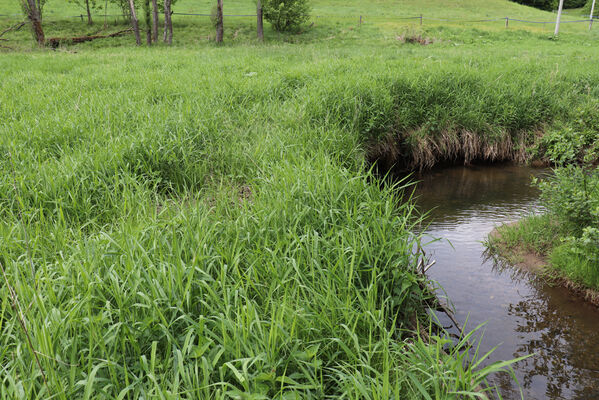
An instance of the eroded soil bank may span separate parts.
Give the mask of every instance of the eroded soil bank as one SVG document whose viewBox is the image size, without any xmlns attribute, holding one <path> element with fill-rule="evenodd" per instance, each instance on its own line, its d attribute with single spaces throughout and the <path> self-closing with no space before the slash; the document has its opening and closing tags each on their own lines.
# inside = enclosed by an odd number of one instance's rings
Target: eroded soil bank
<svg viewBox="0 0 599 400">
<path fill-rule="evenodd" d="M 536 274 L 505 263 L 496 262 L 485 253 L 484 241 L 497 226 L 518 220 L 538 207 L 536 189 L 530 186 L 531 178 L 546 171 L 505 164 L 504 166 L 458 167 L 433 171 L 418 177 L 420 181 L 417 188 L 418 203 L 422 211 L 429 211 L 428 224 L 422 227 L 433 238 L 444 238 L 427 245 L 428 253 L 438 262 L 428 272 L 429 276 L 440 284 L 455 308 L 457 321 L 469 330 L 485 322 L 480 352 L 485 352 L 500 344 L 487 362 L 509 359 L 529 354 L 533 356 L 515 365 L 514 369 L 525 399 L 550 399 L 599 398 L 599 355 L 596 350 L 599 346 L 599 309 L 575 296 L 566 288 L 550 284 Z M 491 381 L 499 386 L 504 399 L 521 399 L 521 394 L 517 384 L 504 374 L 493 377 Z M 446 317 L 439 315 L 440 322 L 447 326 L 452 324 Z"/>
</svg>

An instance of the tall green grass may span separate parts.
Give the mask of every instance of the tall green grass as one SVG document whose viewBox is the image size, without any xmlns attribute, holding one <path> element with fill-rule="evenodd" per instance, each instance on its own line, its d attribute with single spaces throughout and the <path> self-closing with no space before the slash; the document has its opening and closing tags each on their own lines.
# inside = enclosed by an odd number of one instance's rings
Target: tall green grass
<svg viewBox="0 0 599 400">
<path fill-rule="evenodd" d="M 430 324 L 424 305 L 430 298 L 412 252 L 420 237 L 413 233 L 418 217 L 399 189 L 378 185 L 367 159 L 379 156 L 390 162 L 418 167 L 441 161 L 463 162 L 467 157 L 493 159 L 514 157 L 548 128 L 574 127 L 580 113 L 597 111 L 595 52 L 567 40 L 555 42 L 531 33 L 489 35 L 476 30 L 462 37 L 457 29 L 445 34 L 463 38 L 422 47 L 379 38 L 322 43 L 165 49 L 81 48 L 74 52 L 7 54 L 0 61 L 0 259 L 22 308 L 33 346 L 49 382 L 45 385 L 20 325 L 4 280 L 0 297 L 0 393 L 3 398 L 351 398 L 360 399 L 472 397 L 489 372 L 464 351 L 441 352 L 449 343 L 441 337 L 418 338 L 413 329 Z M 485 47 L 483 40 L 509 39 Z"/>
</svg>

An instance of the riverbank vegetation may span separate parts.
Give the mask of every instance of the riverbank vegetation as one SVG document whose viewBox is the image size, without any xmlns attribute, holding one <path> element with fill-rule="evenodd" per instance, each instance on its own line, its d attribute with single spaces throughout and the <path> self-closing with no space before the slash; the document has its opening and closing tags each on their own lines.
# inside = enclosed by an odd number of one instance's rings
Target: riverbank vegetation
<svg viewBox="0 0 599 400">
<path fill-rule="evenodd" d="M 0 60 L 0 260 L 3 270 L 0 286 L 0 395 L 4 398 L 256 398 L 293 399 L 328 398 L 373 399 L 479 397 L 486 376 L 504 365 L 482 368 L 483 354 L 474 357 L 433 329 L 426 308 L 435 302 L 419 269 L 417 214 L 405 189 L 380 185 L 372 168 L 425 169 L 441 163 L 538 159 L 546 162 L 551 156 L 550 132 L 586 129 L 591 136 L 599 106 L 596 34 L 572 27 L 558 41 L 540 28 L 507 30 L 500 26 L 424 26 L 382 20 L 359 24 L 339 18 L 324 21 L 296 35 L 265 32 L 265 44 L 254 39 L 255 26 L 244 20 L 226 30 L 224 47 L 212 43 L 213 27 L 208 20 L 187 31 L 175 21 L 173 47 L 136 48 L 129 35 L 48 50 L 32 48 L 30 34 L 22 30 L 11 33 L 11 45 L 21 50 L 4 52 Z M 499 1 L 490 3 L 493 13 L 505 5 L 530 14 L 542 12 Z M 336 4 L 316 1 L 314 10 L 341 10 Z M 67 33 L 75 30 L 72 20 L 53 25 Z M 380 15 L 396 6 L 386 2 L 372 13 Z M 425 46 L 404 38 L 418 36 L 430 39 Z M 470 3 L 472 17 L 488 12 Z M 430 10 L 448 11 L 442 3 L 433 3 Z M 416 2 L 405 2 L 406 11 L 416 11 Z M 353 16 L 357 2 L 343 10 Z"/>
<path fill-rule="evenodd" d="M 490 242 L 492 247 L 501 248 L 504 255 L 509 256 L 519 252 L 531 252 L 544 258 L 549 268 L 548 272 L 555 277 L 565 279 L 563 283 L 574 288 L 599 290 L 599 170 L 595 167 L 580 167 L 573 164 L 555 169 L 554 174 L 536 182 L 541 190 L 541 201 L 546 210 L 543 215 L 528 217 L 516 224 L 502 227 Z M 599 304 L 599 296 L 593 295 L 593 300 Z"/>
</svg>

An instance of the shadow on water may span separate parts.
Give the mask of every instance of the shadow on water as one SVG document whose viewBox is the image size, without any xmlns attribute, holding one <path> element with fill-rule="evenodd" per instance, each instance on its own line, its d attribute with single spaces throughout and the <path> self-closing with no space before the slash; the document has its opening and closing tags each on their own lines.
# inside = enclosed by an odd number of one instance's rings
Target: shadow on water
<svg viewBox="0 0 599 400">
<path fill-rule="evenodd" d="M 516 364 L 514 370 L 521 385 L 525 399 L 599 399 L 599 310 L 574 297 L 565 289 L 548 285 L 542 279 L 486 256 L 483 242 L 495 226 L 517 220 L 523 216 L 539 210 L 537 190 L 530 185 L 532 176 L 542 175 L 548 171 L 510 165 L 501 166 L 458 167 L 435 171 L 414 178 L 420 180 L 416 188 L 417 202 L 421 210 L 429 212 L 426 231 L 431 237 L 448 239 L 434 242 L 427 246 L 428 254 L 438 262 L 429 272 L 429 276 L 441 285 L 455 308 L 457 320 L 462 324 L 468 321 L 467 330 L 486 322 L 480 351 L 485 352 L 500 344 L 487 362 L 509 359 L 529 354 L 533 356 Z M 491 378 L 491 383 L 499 386 L 504 399 L 520 399 L 520 389 L 507 374 L 499 374 Z M 452 325 L 441 313 L 438 318 L 445 325 Z"/>
</svg>

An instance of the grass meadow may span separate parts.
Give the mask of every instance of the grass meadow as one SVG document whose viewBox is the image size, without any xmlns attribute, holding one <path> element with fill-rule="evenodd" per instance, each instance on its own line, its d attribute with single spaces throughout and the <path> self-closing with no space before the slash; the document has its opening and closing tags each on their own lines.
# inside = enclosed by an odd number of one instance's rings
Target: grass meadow
<svg viewBox="0 0 599 400">
<path fill-rule="evenodd" d="M 218 48 L 207 38 L 211 33 L 208 20 L 187 25 L 175 20 L 175 45 L 136 48 L 130 36 L 49 50 L 35 49 L 26 30 L 9 35 L 18 50 L 0 54 L 0 266 L 0 398 L 7 399 L 230 399 L 421 399 L 476 398 L 487 390 L 484 377 L 505 365 L 482 368 L 475 346 L 466 352 L 434 329 L 425 307 L 433 301 L 418 267 L 416 226 L 421 217 L 413 208 L 407 179 L 394 185 L 381 184 L 372 164 L 420 170 L 444 162 L 520 160 L 545 157 L 541 137 L 567 129 L 596 129 L 599 117 L 598 60 L 594 32 L 570 24 L 558 41 L 540 28 L 469 27 L 461 25 L 417 25 L 368 21 L 360 28 L 349 17 L 365 8 L 361 2 L 314 2 L 314 13 L 345 13 L 349 18 L 323 19 L 300 35 L 278 35 L 268 30 L 266 44 L 255 42 L 251 21 L 227 19 L 225 45 Z M 511 10 L 530 17 L 549 18 L 553 15 L 498 0 L 487 8 L 467 2 L 431 2 L 430 14 L 484 16 Z M 418 13 L 424 7 L 417 1 L 380 2 L 367 9 L 374 17 Z M 52 20 L 52 0 L 46 5 L 49 36 L 90 30 L 80 21 Z M 398 36 L 415 34 L 436 39 L 431 45 L 405 44 Z M 251 10 L 249 4 L 225 4 L 226 12 Z M 175 12 L 204 8 L 180 1 Z M 75 11 L 65 5 L 55 7 L 62 13 Z"/>
</svg>

